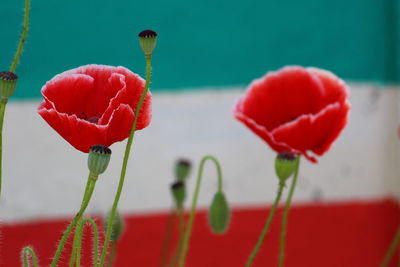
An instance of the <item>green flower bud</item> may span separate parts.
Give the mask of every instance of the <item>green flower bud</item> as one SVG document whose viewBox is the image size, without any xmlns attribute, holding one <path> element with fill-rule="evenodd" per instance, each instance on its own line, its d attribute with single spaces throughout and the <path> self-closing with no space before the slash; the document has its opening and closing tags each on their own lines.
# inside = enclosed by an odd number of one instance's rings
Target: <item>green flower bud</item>
<svg viewBox="0 0 400 267">
<path fill-rule="evenodd" d="M 223 234 L 227 229 L 229 223 L 230 211 L 227 201 L 223 192 L 217 192 L 214 196 L 211 205 L 209 209 L 208 216 L 210 225 L 213 231 L 218 234 Z"/>
<path fill-rule="evenodd" d="M 176 182 L 171 185 L 171 192 L 175 201 L 175 202 L 178 207 L 182 207 L 186 197 L 186 188 L 184 182 L 180 181 Z"/>
<path fill-rule="evenodd" d="M 138 36 L 139 36 L 139 41 L 141 49 L 144 51 L 145 55 L 151 55 L 156 46 L 157 37 L 157 33 L 151 30 L 145 30 L 141 32 L 140 32 Z"/>
<path fill-rule="evenodd" d="M 115 242 L 119 240 L 122 235 L 124 228 L 124 222 L 122 217 L 119 213 L 118 211 L 117 211 L 112 228 L 112 230 L 110 240 L 113 242 Z M 110 212 L 109 212 L 106 218 L 104 226 L 106 233 L 108 219 L 110 215 Z"/>
<path fill-rule="evenodd" d="M 0 91 L 1 97 L 6 99 L 12 95 L 14 94 L 16 88 L 18 77 L 15 73 L 7 71 L 2 71 L 4 72 L 0 72 Z"/>
<path fill-rule="evenodd" d="M 183 159 L 179 159 L 181 160 L 178 160 L 175 166 L 175 175 L 177 180 L 180 181 L 185 181 L 188 176 L 190 172 L 191 168 L 191 163 L 189 160 Z"/>
<path fill-rule="evenodd" d="M 297 156 L 293 154 L 289 153 L 279 153 L 276 158 L 275 163 L 275 170 L 280 182 L 284 184 L 288 178 L 290 178 L 293 174 L 295 170 L 296 166 L 296 160 Z"/>
<path fill-rule="evenodd" d="M 91 146 L 88 158 L 88 167 L 91 173 L 95 175 L 99 175 L 103 173 L 107 168 L 110 161 L 111 154 L 111 150 L 107 147 L 103 145 L 95 145 Z"/>
</svg>

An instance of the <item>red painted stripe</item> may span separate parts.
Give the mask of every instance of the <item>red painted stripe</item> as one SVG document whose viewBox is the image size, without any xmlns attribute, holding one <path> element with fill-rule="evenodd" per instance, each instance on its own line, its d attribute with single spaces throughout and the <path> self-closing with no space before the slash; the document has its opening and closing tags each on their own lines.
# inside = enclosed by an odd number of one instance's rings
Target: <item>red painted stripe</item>
<svg viewBox="0 0 400 267">
<path fill-rule="evenodd" d="M 290 215 L 287 242 L 286 267 L 377 267 L 383 256 L 400 222 L 400 206 L 393 200 L 327 204 L 298 205 L 292 208 Z M 256 241 L 269 210 L 262 208 L 234 209 L 229 231 L 226 235 L 218 236 L 211 234 L 204 210 L 197 215 L 186 266 L 191 267 L 228 267 L 243 266 Z M 166 212 L 154 215 L 130 215 L 125 217 L 126 227 L 123 237 L 118 245 L 118 253 L 116 266 L 131 266 L 146 267 L 159 266 L 159 257 L 167 216 Z M 42 221 L 7 224 L 2 224 L 1 253 L 1 266 L 20 266 L 20 259 L 19 252 L 23 246 L 32 245 L 38 254 L 41 266 L 47 266 L 55 250 L 56 244 L 66 226 L 67 220 L 47 220 Z M 277 216 L 267 237 L 267 241 L 263 247 L 253 266 L 276 266 L 278 248 L 279 224 L 281 209 Z M 83 255 L 83 266 L 89 266 L 91 245 L 87 244 L 91 241 L 91 234 L 87 232 L 84 245 L 86 248 Z M 63 256 L 63 264 L 59 266 L 66 266 L 68 262 L 68 257 L 66 252 Z M 393 263 L 398 261 L 397 255 Z"/>
</svg>

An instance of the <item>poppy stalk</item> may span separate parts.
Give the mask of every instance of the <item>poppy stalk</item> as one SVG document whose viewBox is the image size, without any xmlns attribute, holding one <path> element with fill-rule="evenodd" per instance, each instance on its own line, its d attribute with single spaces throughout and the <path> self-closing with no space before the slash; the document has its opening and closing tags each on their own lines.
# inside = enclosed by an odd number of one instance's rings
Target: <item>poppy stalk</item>
<svg viewBox="0 0 400 267">
<path fill-rule="evenodd" d="M 23 29 L 18 47 L 11 65 L 10 69 L 10 73 L 14 73 L 19 62 L 19 59 L 23 49 L 25 43 L 28 30 L 29 23 L 30 5 L 30 0 L 25 0 L 24 17 L 23 25 Z M 0 195 L 2 190 L 2 137 L 4 117 L 7 101 L 8 103 L 8 97 L 14 92 L 16 84 L 14 84 L 13 90 L 9 91 L 2 88 L 4 84 L 0 85 L 0 90 L 2 95 L 0 101 Z M 6 93 L 6 95 L 3 94 Z"/>
<path fill-rule="evenodd" d="M 263 229 L 257 242 L 246 264 L 246 267 L 250 267 L 259 251 L 267 234 L 271 223 L 275 214 L 281 198 L 284 189 L 286 185 L 285 181 L 290 177 L 280 177 L 278 176 L 279 180 L 280 180 L 276 197 Z M 295 186 L 297 182 L 300 160 L 300 156 L 296 156 L 293 161 L 295 165 L 294 166 L 293 181 L 290 190 L 283 217 L 287 219 L 282 220 L 286 222 L 281 224 L 286 228 L 288 211 L 294 191 Z M 280 251 L 284 251 L 284 238 L 286 234 L 286 230 L 281 227 L 281 238 L 283 237 L 283 241 L 281 240 L 281 244 Z M 281 253 L 279 258 L 281 260 Z M 276 173 L 278 174 L 278 169 Z"/>
<path fill-rule="evenodd" d="M 179 267 L 184 267 L 187 252 L 194 222 L 197 204 L 198 199 L 202 180 L 204 166 L 207 160 L 211 161 L 215 164 L 217 171 L 217 176 L 218 182 L 217 193 L 222 193 L 222 172 L 221 167 L 218 161 L 215 157 L 209 155 L 204 157 L 203 157 L 200 163 L 198 173 L 194 194 L 193 198 L 189 217 L 185 232 L 183 236 L 182 245 L 179 255 L 179 259 L 178 264 Z"/>
<path fill-rule="evenodd" d="M 157 33 L 149 30 L 139 32 L 139 40 L 140 44 L 145 53 L 146 65 L 146 79 L 145 86 L 140 99 L 137 105 L 135 112 L 135 117 L 126 146 L 124 156 L 120 177 L 117 190 L 111 210 L 107 221 L 107 225 L 106 234 L 100 259 L 100 267 L 104 267 L 107 252 L 109 244 L 111 238 L 113 225 L 117 211 L 119 201 L 122 191 L 126 174 L 127 166 L 131 148 L 133 141 L 140 112 L 142 105 L 144 101 L 149 88 L 151 77 L 151 68 L 152 52 L 155 47 Z M 151 38 L 152 43 L 148 42 Z M 147 49 L 143 49 L 143 42 L 145 48 Z M 147 35 L 143 35 L 144 32 Z"/>
<path fill-rule="evenodd" d="M 380 266 L 383 267 L 387 267 L 392 257 L 400 243 L 400 228 L 399 228 L 388 249 L 383 260 Z"/>
<path fill-rule="evenodd" d="M 22 257 L 23 261 L 23 266 L 25 267 L 29 267 L 29 255 L 31 256 L 32 262 L 34 267 L 39 267 L 38 260 L 37 256 L 33 249 L 34 248 L 29 247 L 25 247 L 21 252 Z"/>
</svg>

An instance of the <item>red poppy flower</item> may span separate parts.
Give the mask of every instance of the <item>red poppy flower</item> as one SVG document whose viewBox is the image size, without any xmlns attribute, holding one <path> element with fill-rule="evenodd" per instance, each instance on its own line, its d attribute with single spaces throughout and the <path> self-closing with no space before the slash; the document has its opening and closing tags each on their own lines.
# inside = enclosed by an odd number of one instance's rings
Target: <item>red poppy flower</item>
<svg viewBox="0 0 400 267">
<path fill-rule="evenodd" d="M 99 65 L 87 65 L 58 74 L 43 86 L 41 91 L 44 101 L 38 106 L 38 112 L 47 122 L 53 128 L 67 141 L 77 149 L 85 153 L 89 151 L 90 146 L 97 144 L 108 146 L 116 142 L 121 141 L 128 137 L 135 117 L 134 111 L 143 91 L 145 82 L 142 78 L 123 67 L 118 67 Z M 151 118 L 151 94 L 148 92 L 141 108 L 136 129 L 143 129 L 149 125 Z"/>
<path fill-rule="evenodd" d="M 330 72 L 315 68 L 306 68 L 295 66 L 289 66 L 275 72 L 268 73 L 263 77 L 252 82 L 248 88 L 246 94 L 239 99 L 234 108 L 234 116 L 248 127 L 256 134 L 268 143 L 272 149 L 279 153 L 287 152 L 297 154 L 301 154 L 314 163 L 318 161 L 310 153 L 321 156 L 329 149 L 347 123 L 350 106 L 348 99 L 348 90 L 346 84 Z"/>
</svg>

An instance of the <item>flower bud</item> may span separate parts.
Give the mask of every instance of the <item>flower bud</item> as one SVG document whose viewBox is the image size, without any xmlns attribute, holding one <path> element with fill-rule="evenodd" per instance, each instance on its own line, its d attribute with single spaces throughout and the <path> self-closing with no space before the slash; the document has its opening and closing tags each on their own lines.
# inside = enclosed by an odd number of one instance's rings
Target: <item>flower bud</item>
<svg viewBox="0 0 400 267">
<path fill-rule="evenodd" d="M 151 55 L 156 46 L 157 37 L 157 33 L 151 30 L 145 30 L 141 32 L 140 32 L 138 36 L 139 36 L 139 41 L 141 49 L 144 51 L 145 55 Z"/>
<path fill-rule="evenodd" d="M 119 240 L 123 232 L 124 226 L 124 222 L 122 217 L 117 210 L 116 216 L 114 218 L 110 240 L 113 242 L 115 242 Z M 108 219 L 110 215 L 110 212 L 109 212 L 105 221 L 104 227 L 106 232 Z"/>
<path fill-rule="evenodd" d="M 175 167 L 175 175 L 177 180 L 180 181 L 185 181 L 188 176 L 190 172 L 191 168 L 191 163 L 189 160 L 183 159 L 181 159 L 177 161 Z"/>
<path fill-rule="evenodd" d="M 226 230 L 228 226 L 229 222 L 230 212 L 228 203 L 223 192 L 217 192 L 214 196 L 208 213 L 209 221 L 211 227 L 214 232 L 218 234 L 223 234 Z"/>
<path fill-rule="evenodd" d="M 111 154 L 111 150 L 107 147 L 103 145 L 94 145 L 90 147 L 90 149 L 88 159 L 88 167 L 91 173 L 95 175 L 99 175 L 103 173 L 107 168 L 110 161 Z"/>
<path fill-rule="evenodd" d="M 284 184 L 289 177 L 294 173 L 296 166 L 296 155 L 289 153 L 279 153 L 276 158 L 275 163 L 275 170 L 280 182 Z"/>
<path fill-rule="evenodd" d="M 183 206 L 183 203 L 186 197 L 186 187 L 184 182 L 180 181 L 176 182 L 171 185 L 171 192 L 175 201 L 176 205 L 176 206 L 181 207 Z"/>
<path fill-rule="evenodd" d="M 18 77 L 15 73 L 7 71 L 2 71 L 4 72 L 0 72 L 0 91 L 1 97 L 6 99 L 12 95 L 14 94 L 16 88 Z"/>
</svg>

